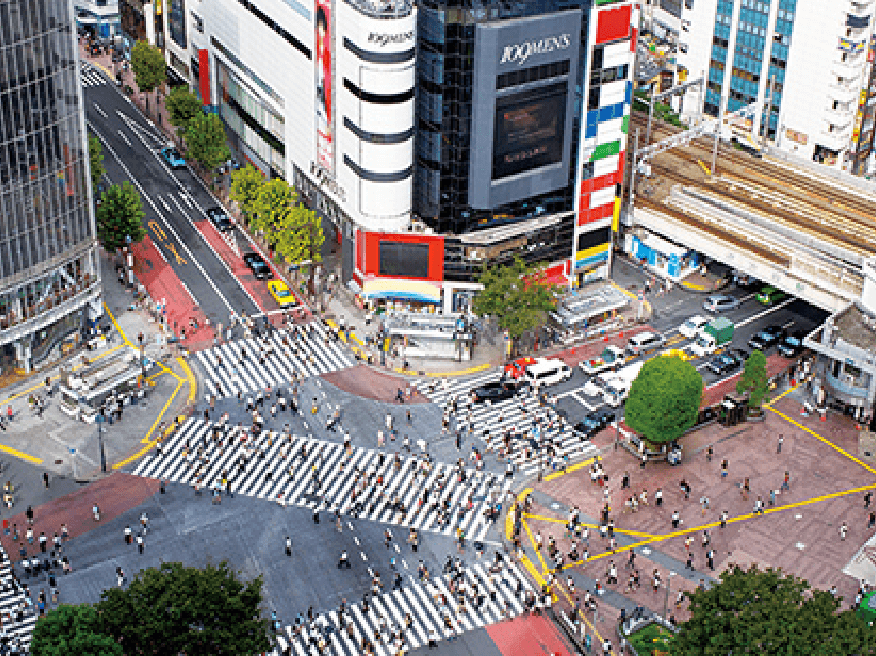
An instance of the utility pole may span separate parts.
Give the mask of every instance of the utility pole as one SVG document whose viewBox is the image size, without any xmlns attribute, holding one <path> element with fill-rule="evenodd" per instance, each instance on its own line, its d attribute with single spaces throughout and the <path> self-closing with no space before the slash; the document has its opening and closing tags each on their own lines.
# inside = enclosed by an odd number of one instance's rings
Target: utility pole
<svg viewBox="0 0 876 656">
<path fill-rule="evenodd" d="M 647 127 L 646 134 L 646 146 L 650 144 L 652 124 L 655 98 L 654 88 L 655 84 L 652 82 L 650 91 L 649 114 Z"/>
<path fill-rule="evenodd" d="M 719 106 L 714 138 L 712 158 L 712 165 L 710 170 L 712 179 L 714 179 L 716 172 L 718 146 L 723 118 L 723 107 L 719 98 Z"/>
<path fill-rule="evenodd" d="M 765 114 L 766 118 L 765 122 L 762 118 L 761 125 L 762 132 L 761 147 L 761 151 L 765 148 L 770 122 L 772 110 L 771 110 L 773 91 L 775 80 L 775 75 L 771 75 L 769 82 L 767 103 L 765 111 L 762 111 L 762 117 Z"/>
<path fill-rule="evenodd" d="M 702 118 L 704 109 L 704 105 L 705 93 L 707 86 L 706 73 L 703 69 L 701 76 L 702 81 L 700 86 L 700 90 L 698 102 L 698 114 L 696 126 L 699 126 L 702 122 Z"/>
<path fill-rule="evenodd" d="M 635 134 L 633 156 L 631 164 L 630 183 L 628 193 L 628 214 L 632 214 L 633 210 L 635 195 L 635 186 L 638 154 L 640 130 L 637 126 Z"/>
</svg>

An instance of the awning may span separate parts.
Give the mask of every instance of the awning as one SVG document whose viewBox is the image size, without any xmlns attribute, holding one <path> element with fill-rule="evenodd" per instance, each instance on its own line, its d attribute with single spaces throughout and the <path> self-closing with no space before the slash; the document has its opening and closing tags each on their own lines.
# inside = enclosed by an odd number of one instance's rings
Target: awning
<svg viewBox="0 0 876 656">
<path fill-rule="evenodd" d="M 441 302 L 441 285 L 429 281 L 388 278 L 378 278 L 363 281 L 362 294 L 365 298 L 374 299 L 380 298 L 387 299 L 407 300 L 437 304 Z"/>
<path fill-rule="evenodd" d="M 857 16 L 850 14 L 847 16 L 846 25 L 848 27 L 858 29 L 864 28 L 868 26 L 870 22 L 870 16 Z"/>
</svg>

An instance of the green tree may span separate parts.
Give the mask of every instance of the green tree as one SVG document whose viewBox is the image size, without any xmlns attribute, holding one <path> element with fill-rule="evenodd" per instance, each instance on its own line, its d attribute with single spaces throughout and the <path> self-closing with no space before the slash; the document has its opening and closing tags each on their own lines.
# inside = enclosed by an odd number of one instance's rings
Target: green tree
<svg viewBox="0 0 876 656">
<path fill-rule="evenodd" d="M 695 424 L 703 392 L 703 380 L 693 365 L 677 357 L 669 356 L 659 356 L 646 361 L 632 384 L 625 405 L 625 422 L 648 442 L 659 444 L 667 443 L 679 438 Z"/>
<path fill-rule="evenodd" d="M 556 308 L 556 299 L 554 295 L 554 286 L 544 282 L 546 268 L 542 265 L 528 266 L 519 258 L 515 258 L 513 263 L 506 266 L 485 268 L 477 280 L 485 286 L 474 298 L 473 309 L 478 315 L 492 315 L 497 317 L 500 328 L 507 331 L 514 340 L 525 333 L 534 329 L 543 323 L 545 312 Z"/>
<path fill-rule="evenodd" d="M 268 182 L 264 182 L 259 189 L 253 205 L 253 212 L 250 217 L 250 227 L 255 231 L 261 234 L 272 244 L 276 241 L 276 226 L 281 225 L 289 221 L 285 218 L 293 210 L 297 201 L 297 195 L 292 187 L 284 179 L 277 178 Z"/>
<path fill-rule="evenodd" d="M 325 240 L 320 217 L 313 211 L 308 209 L 299 203 L 278 215 L 274 227 L 275 251 L 288 262 L 294 264 L 299 264 L 310 259 L 309 267 L 313 270 L 313 264 L 322 262 L 321 250 Z"/>
<path fill-rule="evenodd" d="M 141 571 L 126 589 L 111 588 L 102 592 L 102 599 L 97 605 L 103 633 L 113 637 L 122 645 L 125 654 L 196 654 L 225 655 L 256 654 L 273 649 L 269 636 L 270 620 L 261 618 L 262 577 L 248 582 L 240 582 L 224 561 L 217 566 L 208 565 L 204 570 L 184 566 L 179 562 L 162 563 L 160 568 Z"/>
<path fill-rule="evenodd" d="M 248 163 L 246 167 L 231 172 L 230 197 L 236 202 L 248 223 L 256 214 L 255 207 L 260 191 L 265 183 L 264 177 L 260 170 Z"/>
<path fill-rule="evenodd" d="M 64 604 L 48 612 L 45 617 L 38 620 L 34 628 L 31 645 L 31 653 L 35 656 L 55 656 L 63 654 L 69 656 L 123 656 L 124 652 L 122 646 L 113 638 L 101 632 L 99 617 L 95 608 L 91 604 L 73 605 Z"/>
<path fill-rule="evenodd" d="M 179 86 L 172 89 L 165 99 L 165 106 L 168 111 L 170 123 L 184 133 L 189 121 L 198 115 L 203 113 L 202 104 L 201 100 L 185 86 Z"/>
<path fill-rule="evenodd" d="M 126 181 L 121 185 L 113 185 L 103 194 L 101 203 L 96 212 L 96 218 L 98 238 L 101 243 L 108 252 L 114 252 L 128 243 L 126 237 L 130 236 L 131 242 L 140 242 L 145 237 L 146 232 L 142 222 L 144 214 L 142 200 L 139 194 L 130 182 Z"/>
<path fill-rule="evenodd" d="M 89 135 L 89 146 L 90 168 L 92 186 L 96 187 L 105 173 L 105 168 L 103 162 L 104 158 L 100 140 L 95 136 Z"/>
<path fill-rule="evenodd" d="M 222 121 L 217 114 L 205 114 L 201 112 L 189 120 L 186 127 L 186 140 L 189 156 L 211 172 L 230 157 L 230 152 L 226 143 L 226 137 Z"/>
<path fill-rule="evenodd" d="M 761 571 L 755 565 L 746 570 L 736 567 L 722 573 L 719 582 L 710 588 L 686 593 L 692 618 L 682 624 L 669 643 L 669 653 L 673 656 L 724 656 L 729 655 L 786 656 L 790 655 L 823 656 L 876 653 L 876 632 L 850 610 L 838 612 L 840 601 L 824 590 L 813 590 L 806 581 L 773 569 Z"/>
<path fill-rule="evenodd" d="M 746 360 L 743 372 L 736 386 L 737 393 L 743 394 L 748 392 L 749 406 L 752 410 L 760 411 L 763 404 L 767 399 L 769 389 L 766 368 L 766 358 L 762 351 L 755 349 Z"/>
<path fill-rule="evenodd" d="M 166 81 L 166 65 L 164 56 L 158 48 L 145 41 L 138 41 L 131 52 L 131 65 L 137 85 L 142 92 L 150 93 Z"/>
</svg>

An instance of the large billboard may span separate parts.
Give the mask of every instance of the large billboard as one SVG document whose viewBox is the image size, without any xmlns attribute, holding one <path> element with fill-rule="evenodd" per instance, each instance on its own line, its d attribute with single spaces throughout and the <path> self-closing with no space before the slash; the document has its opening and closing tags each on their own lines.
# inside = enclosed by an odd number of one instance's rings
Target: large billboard
<svg viewBox="0 0 876 656">
<path fill-rule="evenodd" d="M 330 0 L 315 0 L 315 51 L 314 61 L 315 65 L 316 131 L 316 164 L 329 172 L 334 173 L 334 161 L 333 98 L 332 91 L 333 87 L 332 34 L 332 13 Z"/>
<path fill-rule="evenodd" d="M 581 38 L 581 10 L 571 10 L 534 17 L 479 23 L 476 28 L 469 182 L 469 202 L 473 208 L 491 210 L 510 202 L 553 191 L 568 186 L 575 84 L 579 76 L 578 63 Z"/>
</svg>

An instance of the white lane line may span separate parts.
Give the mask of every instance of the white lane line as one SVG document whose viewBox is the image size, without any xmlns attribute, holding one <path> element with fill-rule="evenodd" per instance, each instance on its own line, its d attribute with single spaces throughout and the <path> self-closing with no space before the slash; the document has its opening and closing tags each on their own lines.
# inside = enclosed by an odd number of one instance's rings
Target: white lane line
<svg viewBox="0 0 876 656">
<path fill-rule="evenodd" d="M 171 210 L 170 206 L 169 205 L 165 200 L 165 199 L 159 196 L 158 199 L 162 206 L 164 207 L 165 211 L 170 212 Z"/>
<path fill-rule="evenodd" d="M 123 141 L 130 147 L 131 143 L 125 134 L 120 130 L 117 130 L 118 134 Z"/>
<path fill-rule="evenodd" d="M 93 130 L 105 147 L 120 165 L 142 196 L 148 202 L 167 228 L 174 236 L 180 245 L 188 255 L 190 259 L 232 315 L 237 316 L 237 312 L 231 305 L 197 259 L 194 256 L 185 242 L 181 240 L 179 236 L 168 220 L 161 213 L 159 209 L 149 196 L 145 192 L 143 188 L 111 146 L 100 134 L 95 127 L 89 123 Z"/>
<path fill-rule="evenodd" d="M 727 377 L 723 378 L 708 386 L 704 389 L 711 389 L 721 384 L 739 376 L 742 372 L 741 369 L 740 371 Z"/>
<path fill-rule="evenodd" d="M 750 293 L 740 299 L 740 305 L 750 299 L 756 296 L 756 293 Z"/>
<path fill-rule="evenodd" d="M 194 209 L 192 203 L 189 199 L 188 196 L 182 193 L 179 193 L 181 199 L 188 205 L 189 209 Z"/>
<path fill-rule="evenodd" d="M 595 411 L 596 407 L 591 405 L 580 396 L 576 393 L 577 394 L 573 394 L 573 398 L 579 403 L 583 406 L 589 411 Z"/>
<path fill-rule="evenodd" d="M 774 306 L 739 322 L 735 324 L 736 328 L 744 326 L 760 318 L 776 311 L 797 300 L 796 298 L 792 297 Z"/>
<path fill-rule="evenodd" d="M 97 103 L 93 103 L 93 106 L 96 112 L 100 114 L 103 118 L 107 118 L 107 114 L 106 113 Z"/>
</svg>

